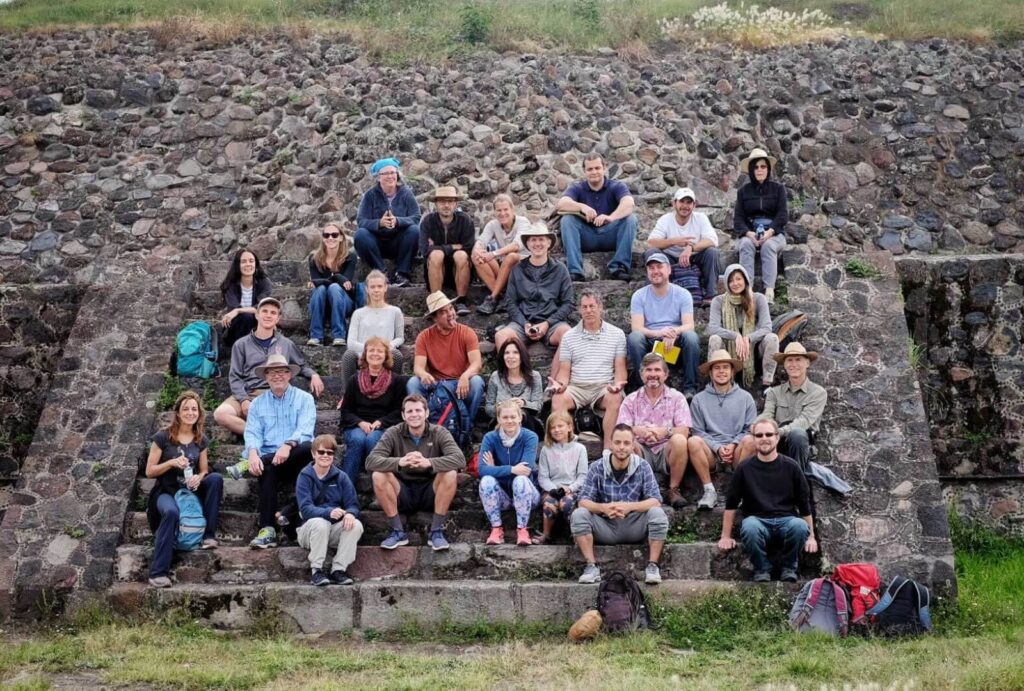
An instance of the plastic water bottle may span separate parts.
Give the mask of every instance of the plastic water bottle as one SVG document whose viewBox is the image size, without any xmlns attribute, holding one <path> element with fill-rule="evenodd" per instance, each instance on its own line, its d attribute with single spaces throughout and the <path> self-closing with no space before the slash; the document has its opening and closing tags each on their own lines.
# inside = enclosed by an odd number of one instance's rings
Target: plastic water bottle
<svg viewBox="0 0 1024 691">
<path fill-rule="evenodd" d="M 184 479 L 187 483 L 192 478 L 194 473 L 190 462 L 183 470 Z"/>
<path fill-rule="evenodd" d="M 765 229 L 763 225 L 757 224 L 755 231 L 756 238 L 759 242 L 762 239 L 765 233 Z"/>
</svg>

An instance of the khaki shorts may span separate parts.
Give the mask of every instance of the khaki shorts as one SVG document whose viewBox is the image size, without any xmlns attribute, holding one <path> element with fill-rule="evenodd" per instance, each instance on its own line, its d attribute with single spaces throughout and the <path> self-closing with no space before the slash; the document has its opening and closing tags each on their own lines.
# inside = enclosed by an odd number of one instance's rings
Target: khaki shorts
<svg viewBox="0 0 1024 691">
<path fill-rule="evenodd" d="M 603 399 L 604 395 L 608 393 L 607 389 L 608 383 L 588 383 L 584 384 L 569 384 L 566 388 L 564 393 L 572 398 L 576 407 L 592 406 Z"/>
<path fill-rule="evenodd" d="M 538 341 L 532 341 L 528 339 L 523 325 L 516 322 L 510 322 L 499 328 L 506 328 L 514 331 L 519 340 L 528 346 L 532 342 L 543 342 L 545 345 L 552 346 L 551 339 L 558 329 L 564 326 L 569 327 L 568 323 L 559 321 L 550 326 L 544 337 Z"/>
<path fill-rule="evenodd" d="M 234 396 L 230 396 L 220 405 L 228 405 L 234 410 L 237 415 L 241 416 L 242 412 L 241 404 Z M 250 403 L 268 390 L 267 388 L 260 388 L 262 389 L 257 389 L 249 393 L 247 399 Z"/>
<path fill-rule="evenodd" d="M 640 446 L 643 457 L 651 466 L 654 472 L 663 475 L 668 475 L 668 464 L 667 460 L 669 449 L 669 445 L 667 442 L 661 449 L 656 452 L 643 445 Z"/>
</svg>

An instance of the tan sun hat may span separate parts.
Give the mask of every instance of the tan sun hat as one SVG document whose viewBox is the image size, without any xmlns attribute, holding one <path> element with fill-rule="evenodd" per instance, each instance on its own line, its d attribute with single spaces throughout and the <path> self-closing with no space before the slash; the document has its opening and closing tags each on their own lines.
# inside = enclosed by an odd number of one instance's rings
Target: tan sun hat
<svg viewBox="0 0 1024 691">
<path fill-rule="evenodd" d="M 443 291 L 437 291 L 430 294 L 426 299 L 427 311 L 424 317 L 429 317 L 439 310 L 453 303 L 454 301 L 446 296 Z"/>
<path fill-rule="evenodd" d="M 449 199 L 458 201 L 463 199 L 456 188 L 453 186 L 443 186 L 435 189 L 433 195 L 428 201 L 435 202 L 441 199 Z"/>
<path fill-rule="evenodd" d="M 538 223 L 531 225 L 526 229 L 519 233 L 519 237 L 525 246 L 526 240 L 530 237 L 549 237 L 553 244 L 556 240 L 556 235 L 544 224 Z"/>
<path fill-rule="evenodd" d="M 749 165 L 751 161 L 759 159 L 767 159 L 772 167 L 773 169 L 777 162 L 776 158 L 769 155 L 767 151 L 759 147 L 752 150 L 745 159 L 741 160 L 739 165 L 741 170 L 745 173 L 749 173 Z"/>
<path fill-rule="evenodd" d="M 732 358 L 727 350 L 723 349 L 719 349 L 710 353 L 707 361 L 699 366 L 699 370 L 702 376 L 706 376 L 715 363 L 726 362 L 731 363 L 734 373 L 742 370 L 743 364 L 741 360 Z"/>
<path fill-rule="evenodd" d="M 297 365 L 289 363 L 288 359 L 283 354 L 273 353 L 268 356 L 264 364 L 257 366 L 254 370 L 255 375 L 261 378 L 265 378 L 266 370 L 275 368 L 286 367 L 290 370 L 292 376 L 298 375 L 301 368 Z"/>
<path fill-rule="evenodd" d="M 592 639 L 600 630 L 603 623 L 603 619 L 597 609 L 592 609 L 584 613 L 572 626 L 569 631 L 568 636 L 573 642 L 580 642 Z"/>
<path fill-rule="evenodd" d="M 788 344 L 783 353 L 778 353 L 773 355 L 773 360 L 782 365 L 787 357 L 799 356 L 807 358 L 810 362 L 814 362 L 818 357 L 818 353 L 813 351 L 807 351 L 801 343 L 795 341 Z"/>
</svg>

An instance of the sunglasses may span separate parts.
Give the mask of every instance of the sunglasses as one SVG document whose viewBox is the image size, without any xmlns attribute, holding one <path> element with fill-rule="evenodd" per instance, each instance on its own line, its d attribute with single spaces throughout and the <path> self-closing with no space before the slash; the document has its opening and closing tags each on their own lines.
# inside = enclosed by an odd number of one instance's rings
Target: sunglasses
<svg viewBox="0 0 1024 691">
<path fill-rule="evenodd" d="M 760 169 L 767 169 L 770 167 L 766 164 L 755 164 L 754 167 L 755 170 Z"/>
<path fill-rule="evenodd" d="M 322 456 L 334 456 L 335 454 L 334 450 L 328 449 L 316 449 L 315 454 Z"/>
<path fill-rule="evenodd" d="M 776 436 L 774 432 L 772 433 L 754 433 L 752 436 L 756 438 L 770 438 Z"/>
<path fill-rule="evenodd" d="M 338 238 L 340 237 L 340 233 L 323 233 L 322 236 L 324 238 Z"/>
</svg>

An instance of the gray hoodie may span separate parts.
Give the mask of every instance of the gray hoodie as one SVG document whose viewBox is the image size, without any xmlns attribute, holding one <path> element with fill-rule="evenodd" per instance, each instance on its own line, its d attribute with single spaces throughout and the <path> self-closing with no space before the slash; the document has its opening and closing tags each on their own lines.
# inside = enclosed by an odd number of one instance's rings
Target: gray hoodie
<svg viewBox="0 0 1024 691">
<path fill-rule="evenodd" d="M 316 372 L 308 365 L 302 352 L 292 341 L 275 330 L 270 347 L 265 349 L 254 339 L 253 332 L 235 342 L 232 348 L 229 382 L 232 395 L 240 402 L 246 400 L 251 392 L 268 387 L 265 379 L 256 376 L 254 369 L 263 364 L 270 353 L 279 353 L 285 356 L 290 364 L 298 365 L 303 376 L 311 378 Z"/>
<path fill-rule="evenodd" d="M 705 389 L 696 395 L 689 404 L 692 421 L 692 432 L 705 440 L 713 451 L 726 444 L 738 443 L 749 430 L 756 418 L 756 407 L 752 396 L 746 391 L 733 384 L 727 393 L 721 394 L 716 391 L 713 383 L 709 382 Z"/>
<path fill-rule="evenodd" d="M 726 302 L 727 294 L 722 294 L 714 297 L 711 304 L 707 332 L 709 336 L 716 335 L 727 341 L 734 341 L 740 335 L 736 332 L 724 328 L 722 324 L 722 311 L 727 308 L 734 309 Z M 773 331 L 768 303 L 764 295 L 760 293 L 753 293 L 755 309 L 755 329 L 751 334 L 746 334 L 752 344 L 759 343 L 767 335 Z M 728 282 L 728 277 L 738 270 L 746 277 L 748 285 L 751 283 L 746 271 L 740 264 L 731 264 L 724 274 Z"/>
</svg>

